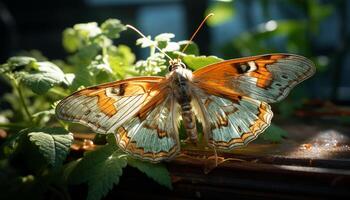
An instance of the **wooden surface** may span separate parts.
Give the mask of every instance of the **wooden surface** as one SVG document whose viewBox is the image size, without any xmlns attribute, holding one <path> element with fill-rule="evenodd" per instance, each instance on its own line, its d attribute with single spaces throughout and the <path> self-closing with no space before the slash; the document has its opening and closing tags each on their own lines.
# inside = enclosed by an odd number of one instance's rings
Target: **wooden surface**
<svg viewBox="0 0 350 200">
<path fill-rule="evenodd" d="M 182 154 L 173 161 L 166 163 L 171 174 L 174 187 L 172 191 L 162 187 L 151 181 L 143 174 L 132 168 L 127 167 L 119 185 L 105 198 L 109 199 L 125 198 L 184 199 L 200 198 L 231 199 L 326 199 L 350 198 L 350 127 L 331 120 L 307 120 L 308 124 L 303 121 L 281 124 L 289 133 L 288 138 L 284 139 L 282 143 L 276 144 L 271 144 L 260 139 L 250 144 L 246 147 L 229 152 L 218 152 L 216 165 L 213 150 L 186 146 L 182 150 Z"/>
</svg>

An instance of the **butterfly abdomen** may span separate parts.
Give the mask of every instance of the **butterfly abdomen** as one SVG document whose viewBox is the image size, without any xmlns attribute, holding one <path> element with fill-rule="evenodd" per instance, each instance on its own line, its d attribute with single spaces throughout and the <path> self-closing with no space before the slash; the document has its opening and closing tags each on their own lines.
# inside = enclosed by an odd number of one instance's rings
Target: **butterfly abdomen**
<svg viewBox="0 0 350 200">
<path fill-rule="evenodd" d="M 174 84 L 174 91 L 175 97 L 181 108 L 181 114 L 183 121 L 184 127 L 189 140 L 196 144 L 197 141 L 197 133 L 195 117 L 191 104 L 192 96 L 189 85 L 189 78 L 190 80 L 192 74 L 189 70 L 181 68 L 175 70 L 174 79 L 173 78 Z"/>
<path fill-rule="evenodd" d="M 185 130 L 189 140 L 196 144 L 197 141 L 197 133 L 195 117 L 190 103 L 186 103 L 181 105 L 181 113 Z"/>
</svg>

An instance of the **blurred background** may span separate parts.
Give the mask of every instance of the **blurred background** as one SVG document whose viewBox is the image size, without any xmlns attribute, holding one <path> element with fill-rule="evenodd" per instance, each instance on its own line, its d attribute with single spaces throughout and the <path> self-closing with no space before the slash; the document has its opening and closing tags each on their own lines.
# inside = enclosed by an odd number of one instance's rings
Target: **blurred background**
<svg viewBox="0 0 350 200">
<path fill-rule="evenodd" d="M 0 4 L 0 63 L 4 63 L 9 56 L 13 56 L 24 50 L 28 51 L 34 49 L 44 53 L 49 59 L 64 59 L 66 55 L 61 43 L 63 30 L 77 23 L 83 23 L 92 21 L 101 22 L 109 18 L 118 18 L 125 24 L 131 24 L 138 28 L 146 35 L 154 36 L 158 34 L 167 32 L 176 34 L 175 40 L 183 40 L 188 39 L 205 15 L 212 11 L 216 16 L 212 17 L 196 37 L 195 41 L 199 46 L 202 55 L 215 55 L 226 59 L 275 52 L 285 52 L 303 55 L 313 60 L 317 67 L 317 74 L 311 80 L 306 82 L 306 90 L 300 91 L 305 96 L 321 100 L 329 100 L 338 104 L 350 104 L 350 67 L 349 36 L 350 2 L 339 0 L 288 0 L 284 1 L 270 0 L 209 0 L 203 1 L 167 0 L 82 0 L 70 1 L 66 0 L 54 1 L 34 0 L 36 1 L 2 0 Z M 137 59 L 146 58 L 146 53 L 135 45 L 135 40 L 139 37 L 133 31 L 125 31 L 118 41 L 131 47 L 136 54 Z M 1 93 L 7 90 L 1 86 Z"/>
</svg>

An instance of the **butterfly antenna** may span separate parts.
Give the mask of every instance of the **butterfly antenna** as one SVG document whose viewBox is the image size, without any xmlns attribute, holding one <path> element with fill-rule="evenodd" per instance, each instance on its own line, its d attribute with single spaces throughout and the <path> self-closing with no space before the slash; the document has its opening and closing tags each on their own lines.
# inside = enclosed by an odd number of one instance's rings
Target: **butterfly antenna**
<svg viewBox="0 0 350 200">
<path fill-rule="evenodd" d="M 173 61 L 173 59 L 167 54 L 158 47 L 156 43 L 155 45 L 155 42 L 150 39 L 143 34 L 136 28 L 128 24 L 129 25 L 126 25 L 127 28 L 131 28 L 133 30 L 137 33 L 144 38 L 148 40 L 152 43 L 154 43 L 155 48 L 166 56 L 169 60 Z"/>
<path fill-rule="evenodd" d="M 196 30 L 192 35 L 189 41 L 186 45 L 181 52 L 184 53 L 187 48 L 194 38 L 198 32 L 204 24 L 208 19 L 209 17 L 214 16 L 214 13 L 211 13 L 207 15 L 203 20 Z M 178 57 L 179 59 L 180 54 Z"/>
</svg>

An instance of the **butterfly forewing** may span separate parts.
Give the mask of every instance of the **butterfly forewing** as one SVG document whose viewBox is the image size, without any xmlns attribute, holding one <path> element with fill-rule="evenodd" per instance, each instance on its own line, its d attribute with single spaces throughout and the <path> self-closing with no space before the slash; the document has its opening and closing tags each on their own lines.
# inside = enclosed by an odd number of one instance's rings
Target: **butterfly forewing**
<svg viewBox="0 0 350 200">
<path fill-rule="evenodd" d="M 315 72 L 315 68 L 312 62 L 304 57 L 296 55 L 286 54 L 268 54 L 270 55 L 265 55 L 243 58 L 229 60 L 210 65 L 198 70 L 193 73 L 193 81 L 196 85 L 212 94 L 224 97 L 229 97 L 233 98 L 239 95 L 246 96 L 269 103 L 271 103 L 279 101 L 286 97 L 292 88 L 297 84 L 313 75 Z"/>
<path fill-rule="evenodd" d="M 136 115 L 142 108 L 146 104 L 155 96 L 163 92 L 163 84 L 161 84 L 164 79 L 163 77 L 141 77 L 139 78 L 134 78 L 105 84 L 81 90 L 63 99 L 56 107 L 56 116 L 60 119 L 74 122 L 78 122 L 84 125 L 91 127 L 94 131 L 105 134 L 108 133 L 114 133 L 117 128 L 128 120 Z"/>
</svg>

